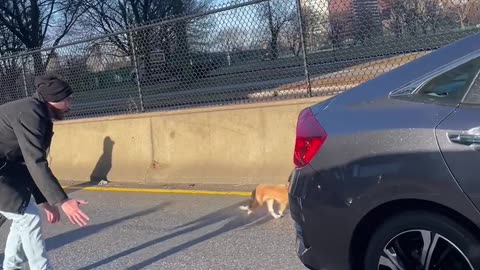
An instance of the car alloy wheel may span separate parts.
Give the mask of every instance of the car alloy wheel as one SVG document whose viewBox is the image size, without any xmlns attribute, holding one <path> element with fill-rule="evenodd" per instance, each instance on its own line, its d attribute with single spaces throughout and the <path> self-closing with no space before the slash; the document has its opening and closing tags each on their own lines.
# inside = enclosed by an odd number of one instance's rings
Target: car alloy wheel
<svg viewBox="0 0 480 270">
<path fill-rule="evenodd" d="M 478 235 L 465 227 L 465 224 L 459 222 L 460 218 L 452 219 L 449 214 L 445 215 L 423 210 L 413 210 L 405 212 L 401 212 L 392 216 L 383 218 L 379 223 L 379 227 L 372 227 L 372 234 L 368 243 L 363 263 L 363 270 L 469 270 L 480 269 L 480 243 Z"/>
<path fill-rule="evenodd" d="M 407 270 L 411 269 L 426 270 L 448 269 L 453 270 L 474 270 L 472 265 L 464 253 L 454 244 L 446 238 L 441 235 L 428 230 L 409 230 L 401 233 L 397 235 L 387 243 L 383 250 L 384 255 L 381 255 L 378 264 L 378 270 Z"/>
</svg>

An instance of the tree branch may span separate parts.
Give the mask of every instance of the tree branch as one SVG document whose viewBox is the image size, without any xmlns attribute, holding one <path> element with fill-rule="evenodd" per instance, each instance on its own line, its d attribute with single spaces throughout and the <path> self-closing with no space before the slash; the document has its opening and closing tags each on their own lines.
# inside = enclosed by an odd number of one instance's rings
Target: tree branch
<svg viewBox="0 0 480 270">
<path fill-rule="evenodd" d="M 55 0 L 52 0 L 50 7 L 50 9 L 47 16 L 46 15 L 46 20 L 44 30 L 42 34 L 42 37 L 45 37 L 47 31 L 49 26 L 50 20 L 52 15 L 55 2 Z M 40 21 L 43 22 L 43 19 Z"/>
</svg>

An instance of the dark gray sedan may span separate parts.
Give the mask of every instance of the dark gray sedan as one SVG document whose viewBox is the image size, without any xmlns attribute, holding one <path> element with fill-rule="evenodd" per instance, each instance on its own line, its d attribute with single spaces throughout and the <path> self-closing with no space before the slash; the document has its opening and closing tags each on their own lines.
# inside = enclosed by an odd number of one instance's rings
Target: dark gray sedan
<svg viewBox="0 0 480 270">
<path fill-rule="evenodd" d="M 480 269 L 480 33 L 446 46 L 330 99 L 305 109 L 299 114 L 294 155 L 295 168 L 290 179 L 290 210 L 296 226 L 298 257 L 308 268 L 320 270 L 432 270 L 463 270 Z"/>
</svg>

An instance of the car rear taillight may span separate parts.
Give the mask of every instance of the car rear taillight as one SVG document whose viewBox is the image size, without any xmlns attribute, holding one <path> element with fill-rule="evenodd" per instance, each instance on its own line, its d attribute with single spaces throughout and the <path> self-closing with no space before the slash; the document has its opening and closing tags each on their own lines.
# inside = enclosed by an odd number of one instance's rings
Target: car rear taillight
<svg viewBox="0 0 480 270">
<path fill-rule="evenodd" d="M 310 108 L 308 108 L 303 110 L 300 114 L 298 118 L 296 130 L 296 139 L 294 153 L 294 163 L 296 167 L 303 167 L 310 163 L 314 156 L 320 149 L 323 144 L 327 138 L 327 134 L 318 121 L 317 121 Z"/>
</svg>

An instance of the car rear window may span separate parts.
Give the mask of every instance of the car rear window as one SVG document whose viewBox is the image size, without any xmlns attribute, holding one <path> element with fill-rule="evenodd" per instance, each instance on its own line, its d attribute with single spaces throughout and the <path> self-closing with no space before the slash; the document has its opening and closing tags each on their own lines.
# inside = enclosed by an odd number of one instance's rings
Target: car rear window
<svg viewBox="0 0 480 270">
<path fill-rule="evenodd" d="M 407 99 L 411 101 L 430 103 L 438 103 L 448 105 L 456 105 L 461 102 L 463 98 L 477 76 L 480 69 L 480 57 L 479 57 L 458 66 L 457 66 L 434 77 L 425 82 L 417 82 L 417 83 L 407 87 L 406 89 L 410 90 L 409 93 L 404 92 L 397 98 Z"/>
</svg>

